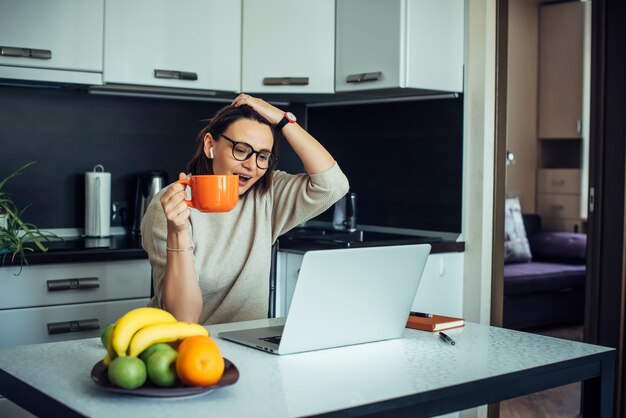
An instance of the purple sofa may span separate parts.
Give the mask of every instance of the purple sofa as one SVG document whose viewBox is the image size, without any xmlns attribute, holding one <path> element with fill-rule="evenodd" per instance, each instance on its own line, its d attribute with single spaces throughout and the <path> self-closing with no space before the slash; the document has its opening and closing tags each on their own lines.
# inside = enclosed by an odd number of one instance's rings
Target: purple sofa
<svg viewBox="0 0 626 418">
<path fill-rule="evenodd" d="M 582 323 L 584 315 L 586 263 L 586 235 L 578 233 L 546 232 L 541 230 L 541 218 L 535 214 L 524 214 L 523 219 L 532 257 L 531 262 L 504 264 L 504 290 L 503 327 L 517 329 L 533 328 L 568 323 Z"/>
</svg>

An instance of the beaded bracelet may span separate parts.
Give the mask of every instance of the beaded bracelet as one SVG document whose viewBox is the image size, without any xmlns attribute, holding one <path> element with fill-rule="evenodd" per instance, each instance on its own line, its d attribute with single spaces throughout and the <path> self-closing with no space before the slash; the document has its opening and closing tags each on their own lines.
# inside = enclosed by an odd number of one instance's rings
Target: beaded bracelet
<svg viewBox="0 0 626 418">
<path fill-rule="evenodd" d="M 171 248 L 166 246 L 166 250 L 172 252 L 179 252 L 192 251 L 194 250 L 194 246 L 193 245 L 187 248 Z"/>
</svg>

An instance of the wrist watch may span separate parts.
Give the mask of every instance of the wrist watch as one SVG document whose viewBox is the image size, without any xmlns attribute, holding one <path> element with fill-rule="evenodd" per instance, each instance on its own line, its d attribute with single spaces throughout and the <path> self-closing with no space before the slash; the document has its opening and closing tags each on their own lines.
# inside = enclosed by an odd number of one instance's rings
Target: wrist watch
<svg viewBox="0 0 626 418">
<path fill-rule="evenodd" d="M 275 125 L 277 131 L 282 131 L 283 127 L 287 124 L 290 123 L 294 123 L 298 120 L 297 119 L 294 114 L 290 112 L 286 112 L 283 117 L 276 126 Z"/>
</svg>

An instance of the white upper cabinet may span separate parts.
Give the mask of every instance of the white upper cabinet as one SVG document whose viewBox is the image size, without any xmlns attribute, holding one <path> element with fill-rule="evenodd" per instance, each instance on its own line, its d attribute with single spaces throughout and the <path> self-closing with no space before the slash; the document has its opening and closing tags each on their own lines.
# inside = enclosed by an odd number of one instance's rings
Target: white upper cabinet
<svg viewBox="0 0 626 418">
<path fill-rule="evenodd" d="M 104 0 L 1 0 L 0 5 L 0 78 L 20 79 L 97 84 L 102 84 L 103 20 Z"/>
<path fill-rule="evenodd" d="M 104 77 L 105 83 L 215 90 L 238 92 L 240 88 L 241 0 L 106 0 L 105 16 Z"/>
<path fill-rule="evenodd" d="M 407 88 L 430 91 L 451 92 L 463 92 L 464 12 L 464 0 L 337 0 L 336 55 L 335 87 L 337 92 Z"/>
<path fill-rule="evenodd" d="M 335 0 L 330 0 L 243 0 L 242 91 L 249 93 L 334 93 L 335 27 Z"/>
</svg>

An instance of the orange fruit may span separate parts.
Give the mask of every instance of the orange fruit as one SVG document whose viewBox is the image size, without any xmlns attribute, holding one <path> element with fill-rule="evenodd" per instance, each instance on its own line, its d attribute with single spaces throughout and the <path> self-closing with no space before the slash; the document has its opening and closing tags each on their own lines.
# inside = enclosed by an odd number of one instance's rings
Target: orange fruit
<svg viewBox="0 0 626 418">
<path fill-rule="evenodd" d="M 176 371 L 180 380 L 187 385 L 204 387 L 212 385 L 218 382 L 222 376 L 224 371 L 224 360 L 218 346 L 213 339 L 207 336 L 193 336 L 185 339 L 178 348 L 178 356 L 176 362 Z"/>
</svg>

